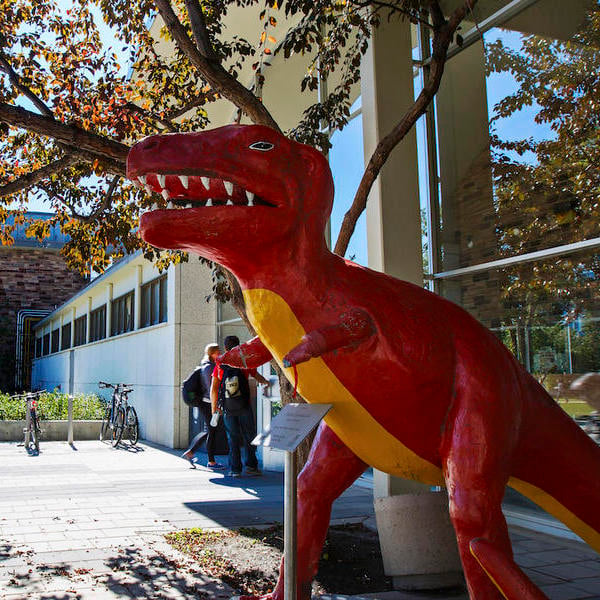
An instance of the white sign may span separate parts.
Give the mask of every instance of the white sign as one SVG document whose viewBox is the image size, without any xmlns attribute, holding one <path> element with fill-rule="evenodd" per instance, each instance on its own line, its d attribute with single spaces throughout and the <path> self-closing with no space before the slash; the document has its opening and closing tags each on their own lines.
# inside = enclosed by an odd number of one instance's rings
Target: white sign
<svg viewBox="0 0 600 600">
<path fill-rule="evenodd" d="M 287 451 L 292 453 L 319 423 L 331 408 L 333 404 L 320 404 L 292 403 L 284 406 L 272 421 L 270 427 L 265 431 L 257 435 L 252 444 L 259 446 L 266 446 Z"/>
</svg>

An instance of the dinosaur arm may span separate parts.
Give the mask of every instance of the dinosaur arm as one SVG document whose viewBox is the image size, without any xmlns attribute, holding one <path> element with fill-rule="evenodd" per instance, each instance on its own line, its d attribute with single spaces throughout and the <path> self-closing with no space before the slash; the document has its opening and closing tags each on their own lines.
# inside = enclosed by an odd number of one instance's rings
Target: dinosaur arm
<svg viewBox="0 0 600 600">
<path fill-rule="evenodd" d="M 354 309 L 342 315 L 339 323 L 311 331 L 302 337 L 301 342 L 286 355 L 283 360 L 284 368 L 304 362 L 312 358 L 317 357 L 337 349 L 348 347 L 354 347 L 374 335 L 376 329 L 373 321 L 368 313 L 361 309 Z"/>
<path fill-rule="evenodd" d="M 225 353 L 219 358 L 219 362 L 234 367 L 248 369 L 254 369 L 271 360 L 272 356 L 270 352 L 257 336 L 249 341 L 237 346 Z"/>
</svg>

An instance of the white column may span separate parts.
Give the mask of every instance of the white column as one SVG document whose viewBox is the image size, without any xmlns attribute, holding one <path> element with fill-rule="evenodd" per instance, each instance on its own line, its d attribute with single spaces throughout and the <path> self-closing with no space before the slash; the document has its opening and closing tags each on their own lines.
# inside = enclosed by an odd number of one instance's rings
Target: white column
<svg viewBox="0 0 600 600">
<path fill-rule="evenodd" d="M 421 248 L 421 232 L 419 200 L 416 133 L 414 127 L 392 152 L 372 188 L 367 207 L 367 226 L 369 267 L 408 281 L 421 285 L 423 280 Z M 410 23 L 395 21 L 375 30 L 361 70 L 363 137 L 365 161 L 369 159 L 380 140 L 390 132 L 414 101 Z"/>
<path fill-rule="evenodd" d="M 414 128 L 393 151 L 370 192 L 367 208 L 367 226 L 369 267 L 422 286 L 423 278 L 416 134 Z M 395 21 L 376 30 L 364 60 L 361 73 L 363 136 L 365 162 L 369 159 L 381 138 L 388 134 L 407 108 L 414 102 L 413 69 L 412 65 L 410 23 Z M 404 491 L 423 489 L 421 485 L 391 477 L 376 470 L 374 478 L 374 493 L 377 498 Z"/>
<path fill-rule="evenodd" d="M 392 152 L 371 191 L 367 209 L 367 227 L 369 267 L 401 279 L 423 286 L 423 273 L 416 131 L 414 127 Z M 386 573 L 394 578 L 394 587 L 417 589 L 452 581 L 460 567 L 456 550 L 443 541 L 443 533 L 436 528 L 420 533 L 419 544 L 427 547 L 426 552 L 411 552 L 414 542 L 405 538 L 415 534 L 413 522 L 445 522 L 450 528 L 447 501 L 440 493 L 437 502 L 423 502 L 423 496 L 430 488 L 419 483 L 399 478 L 374 470 L 374 494 L 378 527 L 385 529 L 393 526 L 396 536 L 396 550 L 383 549 Z M 379 141 L 391 131 L 414 100 L 411 27 L 409 22 L 396 20 L 383 25 L 375 31 L 362 66 L 361 77 L 362 109 L 365 161 L 369 159 Z M 454 560 L 448 574 L 448 562 L 436 559 L 441 555 L 448 556 L 453 553 Z M 403 510 L 397 511 L 397 494 L 402 494 Z M 396 570 L 398 563 L 403 566 Z"/>
</svg>

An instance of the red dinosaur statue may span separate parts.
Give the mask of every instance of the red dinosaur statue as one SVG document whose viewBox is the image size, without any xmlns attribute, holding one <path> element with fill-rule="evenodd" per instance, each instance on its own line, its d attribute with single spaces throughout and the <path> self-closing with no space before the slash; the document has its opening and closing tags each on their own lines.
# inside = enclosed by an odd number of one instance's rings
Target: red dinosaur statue
<svg viewBox="0 0 600 600">
<path fill-rule="evenodd" d="M 232 125 L 204 132 L 151 136 L 135 145 L 128 156 L 128 176 L 164 196 L 166 207 L 156 207 L 141 217 L 140 230 L 144 240 L 160 248 L 189 250 L 221 264 L 235 274 L 243 291 L 248 316 L 259 336 L 227 354 L 224 362 L 255 367 L 274 358 L 294 383 L 292 364 L 297 366 L 298 390 L 306 400 L 334 404 L 320 427 L 307 464 L 298 478 L 298 596 L 308 600 L 329 521 L 332 502 L 370 465 L 390 474 L 448 488 L 451 516 L 471 598 L 524 600 L 545 597 L 515 565 L 501 504 L 506 484 L 521 492 L 568 525 L 598 551 L 600 545 L 600 450 L 520 365 L 496 337 L 460 307 L 417 286 L 353 264 L 329 252 L 323 234 L 333 201 L 333 182 L 327 162 L 318 151 L 288 139 L 267 127 Z M 270 597 L 283 598 L 282 576 Z"/>
</svg>

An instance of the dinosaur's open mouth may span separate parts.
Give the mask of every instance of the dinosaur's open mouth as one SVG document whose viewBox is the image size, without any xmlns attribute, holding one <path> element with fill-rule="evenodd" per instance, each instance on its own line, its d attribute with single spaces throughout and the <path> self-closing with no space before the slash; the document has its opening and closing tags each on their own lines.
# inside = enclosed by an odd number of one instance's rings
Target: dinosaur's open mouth
<svg viewBox="0 0 600 600">
<path fill-rule="evenodd" d="M 157 199 L 149 210 L 167 209 L 173 210 L 217 206 L 240 206 L 249 207 L 262 206 L 275 207 L 275 204 L 269 202 L 236 184 L 222 179 L 208 176 L 173 174 L 146 173 L 137 177 L 133 182 L 142 187 L 150 194 L 157 193 L 161 196 L 162 200 Z"/>
</svg>

